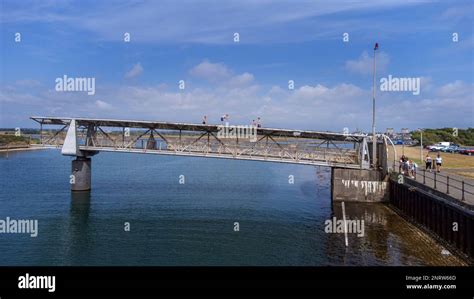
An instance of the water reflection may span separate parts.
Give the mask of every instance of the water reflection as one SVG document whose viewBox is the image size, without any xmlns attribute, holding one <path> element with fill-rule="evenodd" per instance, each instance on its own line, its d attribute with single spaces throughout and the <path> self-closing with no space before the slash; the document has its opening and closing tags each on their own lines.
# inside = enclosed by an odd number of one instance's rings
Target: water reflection
<svg viewBox="0 0 474 299">
<path fill-rule="evenodd" d="M 84 192 L 71 192 L 71 201 L 70 216 L 71 224 L 76 225 L 87 225 L 90 212 L 91 194 L 89 190 Z"/>
<path fill-rule="evenodd" d="M 93 239 L 90 228 L 91 193 L 89 190 L 84 192 L 71 192 L 71 202 L 68 234 L 70 247 L 68 251 L 69 261 L 72 265 L 80 265 L 82 261 L 87 260 L 87 255 L 89 254 L 88 249 L 92 247 Z"/>
<path fill-rule="evenodd" d="M 443 247 L 417 228 L 400 217 L 387 206 L 383 204 L 345 202 L 345 215 L 347 220 L 364 220 L 364 237 L 359 237 L 353 233 L 348 233 L 348 247 L 338 255 L 334 255 L 333 261 L 335 264 L 354 265 L 376 265 L 460 265 L 465 264 L 453 255 L 445 256 L 441 254 Z M 341 243 L 344 247 L 344 234 L 331 234 L 328 249 L 332 255 L 337 250 L 341 251 Z M 342 206 L 340 202 L 334 202 L 333 216 L 339 219 L 343 219 Z"/>
</svg>

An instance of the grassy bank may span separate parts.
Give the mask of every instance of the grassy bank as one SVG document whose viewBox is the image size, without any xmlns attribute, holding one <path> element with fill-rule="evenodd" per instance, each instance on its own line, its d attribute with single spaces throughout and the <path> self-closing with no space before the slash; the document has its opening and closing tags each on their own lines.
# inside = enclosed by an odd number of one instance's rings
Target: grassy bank
<svg viewBox="0 0 474 299">
<path fill-rule="evenodd" d="M 474 178 L 474 156 L 463 155 L 455 153 L 446 153 L 440 152 L 440 154 L 443 159 L 443 169 L 447 169 L 452 170 L 452 172 L 465 177 Z M 418 167 L 424 168 L 424 161 L 420 161 L 420 147 L 416 146 L 414 147 L 404 146 L 404 152 L 405 156 L 414 161 L 420 166 Z M 437 154 L 436 152 L 430 152 L 423 148 L 423 160 L 428 152 L 433 159 L 433 161 Z M 397 153 L 399 157 L 403 154 L 403 148 L 400 144 L 396 146 Z"/>
<path fill-rule="evenodd" d="M 1 136 L 0 134 L 0 149 L 11 148 L 17 148 L 28 147 L 29 143 L 29 138 L 24 136 L 7 135 L 2 134 Z"/>
</svg>

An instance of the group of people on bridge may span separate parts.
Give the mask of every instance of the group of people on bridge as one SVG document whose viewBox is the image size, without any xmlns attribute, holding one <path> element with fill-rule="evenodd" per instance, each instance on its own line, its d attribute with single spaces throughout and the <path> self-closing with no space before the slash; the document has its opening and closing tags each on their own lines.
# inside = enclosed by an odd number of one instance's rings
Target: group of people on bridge
<svg viewBox="0 0 474 299">
<path fill-rule="evenodd" d="M 252 124 L 252 126 L 260 128 L 261 126 L 261 118 L 259 117 L 257 117 L 257 119 L 252 120 L 251 126 Z M 221 124 L 223 124 L 228 123 L 229 119 L 229 114 L 225 114 L 220 117 Z M 208 125 L 208 119 L 207 115 L 204 115 L 202 120 L 202 124 Z"/>
</svg>

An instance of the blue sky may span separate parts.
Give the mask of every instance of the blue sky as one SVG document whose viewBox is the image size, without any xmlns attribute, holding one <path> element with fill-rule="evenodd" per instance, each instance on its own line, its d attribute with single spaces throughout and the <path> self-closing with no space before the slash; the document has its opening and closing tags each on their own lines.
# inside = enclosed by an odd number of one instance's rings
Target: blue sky
<svg viewBox="0 0 474 299">
<path fill-rule="evenodd" d="M 0 23 L 0 72 L 0 127 L 30 127 L 34 124 L 27 118 L 32 115 L 137 119 L 192 122 L 200 122 L 203 115 L 208 115 L 211 122 L 217 122 L 221 114 L 228 113 L 233 124 L 248 124 L 258 116 L 262 117 L 264 126 L 339 131 L 344 128 L 369 130 L 371 124 L 372 62 L 374 42 L 379 42 L 377 79 L 391 75 L 397 77 L 419 77 L 421 81 L 420 96 L 407 92 L 377 92 L 377 127 L 380 132 L 389 127 L 400 128 L 457 127 L 473 127 L 474 55 L 474 5 L 472 1 L 150 1 L 21 1 L 1 0 Z M 63 76 L 96 78 L 96 91 L 93 96 L 83 92 L 59 92 L 55 90 L 55 79 Z M 295 82 L 294 90 L 287 89 L 289 79 Z M 130 32 L 130 42 L 124 42 L 124 32 Z M 185 81 L 185 90 L 178 89 L 180 79 Z M 21 33 L 21 42 L 15 42 L 15 33 Z M 349 33 L 349 42 L 343 42 L 343 33 Z M 234 42 L 235 32 L 240 34 L 240 42 Z M 459 41 L 453 42 L 453 33 L 458 33 Z"/>
</svg>

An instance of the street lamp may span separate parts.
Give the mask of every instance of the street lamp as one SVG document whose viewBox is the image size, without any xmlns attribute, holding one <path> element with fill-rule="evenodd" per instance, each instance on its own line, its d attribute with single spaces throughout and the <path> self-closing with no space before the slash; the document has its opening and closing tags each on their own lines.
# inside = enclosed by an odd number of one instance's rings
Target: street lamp
<svg viewBox="0 0 474 299">
<path fill-rule="evenodd" d="M 423 129 L 419 128 L 421 129 L 418 129 L 418 130 L 420 133 L 420 163 L 423 163 Z"/>
<path fill-rule="evenodd" d="M 376 153 L 377 149 L 377 141 L 375 125 L 375 107 L 376 81 L 376 51 L 378 48 L 378 43 L 375 43 L 374 49 L 374 53 L 373 74 L 373 105 L 372 126 L 372 130 L 373 138 L 372 145 L 373 143 L 372 150 L 373 166 L 375 170 L 376 169 L 377 161 Z"/>
<path fill-rule="evenodd" d="M 410 133 L 408 128 L 403 128 L 401 129 L 402 137 L 402 154 L 404 157 L 405 140 L 406 134 Z"/>
</svg>

